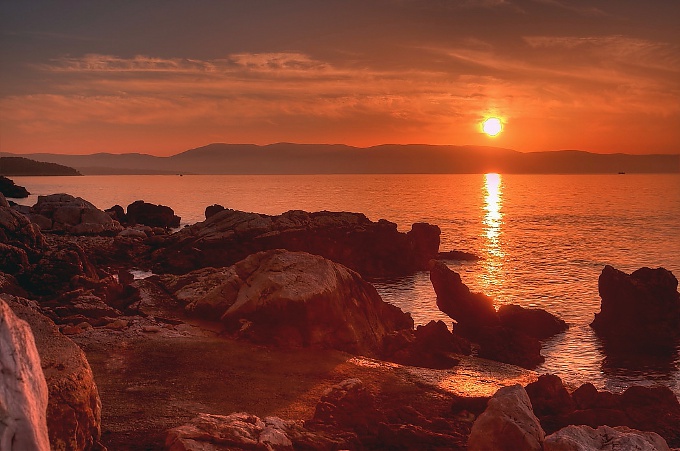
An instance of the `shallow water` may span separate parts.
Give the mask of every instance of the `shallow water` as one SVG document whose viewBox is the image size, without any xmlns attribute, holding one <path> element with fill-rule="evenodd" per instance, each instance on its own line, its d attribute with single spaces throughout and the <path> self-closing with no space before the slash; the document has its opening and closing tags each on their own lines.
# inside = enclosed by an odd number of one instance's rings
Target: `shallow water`
<svg viewBox="0 0 680 451">
<path fill-rule="evenodd" d="M 606 263 L 629 273 L 642 266 L 664 267 L 680 275 L 680 175 L 499 175 L 450 175 L 182 176 L 15 177 L 15 181 L 35 194 L 21 203 L 32 205 L 38 194 L 65 192 L 82 197 L 103 209 L 118 203 L 124 207 L 138 199 L 171 206 L 187 225 L 204 219 L 204 207 L 216 203 L 239 210 L 276 214 L 292 209 L 364 212 L 371 220 L 387 219 L 398 224 L 400 230 L 407 231 L 413 222 L 424 221 L 441 226 L 441 250 L 464 250 L 484 257 L 479 262 L 450 262 L 450 267 L 460 273 L 465 284 L 494 298 L 497 304 L 510 303 L 544 308 L 567 320 L 571 329 L 545 343 L 543 352 L 547 362 L 536 371 L 556 373 L 572 386 L 589 380 L 599 387 L 617 391 L 635 383 L 664 383 L 680 394 L 680 359 L 677 354 L 659 358 L 606 357 L 589 325 L 600 306 L 596 279 Z M 450 323 L 450 319 L 438 311 L 427 272 L 407 277 L 374 282 L 384 298 L 410 312 L 418 325 L 437 318 Z"/>
</svg>

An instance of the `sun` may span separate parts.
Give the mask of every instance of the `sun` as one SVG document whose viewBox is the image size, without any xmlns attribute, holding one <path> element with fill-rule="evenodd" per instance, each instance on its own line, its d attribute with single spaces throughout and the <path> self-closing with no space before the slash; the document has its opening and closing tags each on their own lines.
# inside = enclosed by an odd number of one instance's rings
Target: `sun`
<svg viewBox="0 0 680 451">
<path fill-rule="evenodd" d="M 492 137 L 496 136 L 502 131 L 503 127 L 502 123 L 500 119 L 496 117 L 488 117 L 482 124 L 482 128 L 483 132 Z"/>
</svg>

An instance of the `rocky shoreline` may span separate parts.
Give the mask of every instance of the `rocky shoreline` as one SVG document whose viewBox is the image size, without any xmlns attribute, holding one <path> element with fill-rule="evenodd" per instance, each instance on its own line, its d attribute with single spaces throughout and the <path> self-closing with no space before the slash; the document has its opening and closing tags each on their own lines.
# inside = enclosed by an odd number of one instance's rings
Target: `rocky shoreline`
<svg viewBox="0 0 680 451">
<path fill-rule="evenodd" d="M 465 253 L 439 253 L 439 227 L 417 222 L 407 234 L 387 220 L 372 222 L 362 214 L 292 211 L 276 216 L 236 211 L 214 205 L 206 208 L 206 220 L 172 233 L 180 221 L 170 207 L 138 202 L 101 211 L 83 199 L 57 194 L 40 197 L 33 207 L 12 206 L 0 196 L 0 305 L 7 305 L 1 326 L 10 328 L 12 314 L 29 323 L 42 364 L 42 375 L 49 389 L 45 426 L 52 449 L 393 449 L 570 449 L 564 443 L 587 443 L 597 449 L 597 440 L 614 437 L 622 443 L 642 443 L 654 450 L 680 446 L 680 403 L 669 389 L 632 387 L 620 396 L 599 391 L 587 384 L 570 393 L 555 376 L 539 376 L 529 370 L 541 362 L 541 341 L 564 331 L 569 325 L 546 310 L 497 305 L 482 293 L 473 293 L 441 259 L 475 257 Z M 680 298 L 675 277 L 665 269 L 642 269 L 629 276 L 607 266 L 599 280 L 603 306 L 592 327 L 618 349 L 639 344 L 642 335 L 652 347 L 676 346 L 680 324 Z M 407 274 L 428 269 L 440 309 L 455 321 L 451 330 L 441 321 L 415 327 L 409 314 L 383 301 L 366 278 Z M 9 427 L 0 434 L 1 443 L 37 430 L 36 449 L 44 449 L 43 425 L 27 419 L 29 427 Z M 153 270 L 154 276 L 136 280 L 132 269 Z M 23 346 L 2 344 L 12 356 Z M 3 405 L 27 405 L 3 399 Z"/>
</svg>

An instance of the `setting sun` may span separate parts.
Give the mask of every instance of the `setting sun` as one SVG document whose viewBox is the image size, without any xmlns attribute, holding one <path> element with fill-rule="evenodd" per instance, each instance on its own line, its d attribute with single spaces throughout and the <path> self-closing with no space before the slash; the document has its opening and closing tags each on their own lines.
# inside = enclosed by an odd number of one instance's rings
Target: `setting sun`
<svg viewBox="0 0 680 451">
<path fill-rule="evenodd" d="M 499 118 L 494 117 L 490 117 L 483 122 L 482 127 L 483 132 L 492 137 L 498 135 L 502 131 L 503 127 L 501 122 Z"/>
</svg>

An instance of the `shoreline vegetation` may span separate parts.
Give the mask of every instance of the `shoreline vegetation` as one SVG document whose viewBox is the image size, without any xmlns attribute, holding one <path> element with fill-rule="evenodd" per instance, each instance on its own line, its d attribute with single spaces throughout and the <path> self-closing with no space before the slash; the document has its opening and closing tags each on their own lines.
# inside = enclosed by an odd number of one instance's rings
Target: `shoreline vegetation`
<svg viewBox="0 0 680 451">
<path fill-rule="evenodd" d="M 279 143 L 266 145 L 214 143 L 165 157 L 136 153 L 119 154 L 99 153 L 84 155 L 71 155 L 40 153 L 22 155 L 0 152 L 0 157 L 24 157 L 39 161 L 55 163 L 75 168 L 84 175 L 177 174 L 436 174 L 456 174 L 496 172 L 507 174 L 595 174 L 680 173 L 680 154 L 660 154 L 638 155 L 617 153 L 600 154 L 577 150 L 562 150 L 524 153 L 509 149 L 484 146 L 424 145 L 415 144 L 403 145 L 388 144 L 363 148 L 337 144 L 313 144 Z"/>
<path fill-rule="evenodd" d="M 102 211 L 83 199 L 64 194 L 40 196 L 34 207 L 12 206 L 0 194 L 0 304 L 3 314 L 0 336 L 9 338 L 4 361 L 14 354 L 32 371 L 29 380 L 44 380 L 49 393 L 46 401 L 10 369 L 4 377 L 21 396 L 3 401 L 13 418 L 23 418 L 6 433 L 36 439 L 36 449 L 44 449 L 45 434 L 54 449 L 164 449 L 169 451 L 208 449 L 520 449 L 557 450 L 564 441 L 596 449 L 613 440 L 622 447 L 647 446 L 652 450 L 680 446 L 680 402 L 669 388 L 632 386 L 620 394 L 601 391 L 591 384 L 566 388 L 559 377 L 530 371 L 541 361 L 541 341 L 564 331 L 569 325 L 546 310 L 497 305 L 485 294 L 472 292 L 442 258 L 475 259 L 474 254 L 439 250 L 439 226 L 416 222 L 407 234 L 385 219 L 374 223 L 360 213 L 291 211 L 275 216 L 231 210 L 215 204 L 206 208 L 206 220 L 172 232 L 181 220 L 170 207 L 140 201 Z M 648 345 L 674 352 L 680 337 L 680 297 L 675 276 L 662 268 L 644 268 L 627 275 L 607 265 L 600 276 L 602 310 L 593 326 L 619 350 Z M 415 327 L 409 314 L 383 301 L 367 278 L 410 274 L 429 270 L 439 308 L 456 322 L 451 329 L 441 321 Z M 34 338 L 42 367 L 26 343 Z M 154 271 L 150 277 L 134 278 L 135 270 Z M 32 418 L 28 412 L 46 410 L 46 418 Z"/>
</svg>

